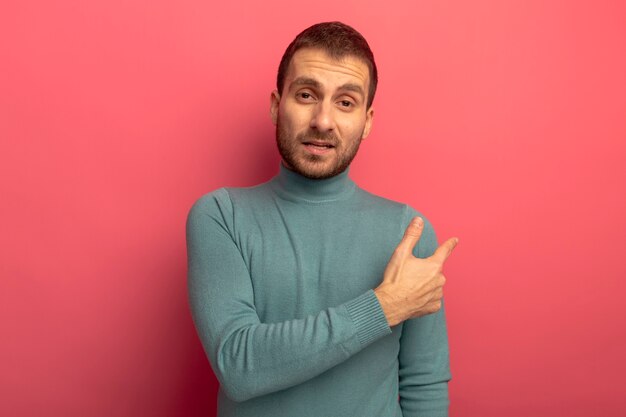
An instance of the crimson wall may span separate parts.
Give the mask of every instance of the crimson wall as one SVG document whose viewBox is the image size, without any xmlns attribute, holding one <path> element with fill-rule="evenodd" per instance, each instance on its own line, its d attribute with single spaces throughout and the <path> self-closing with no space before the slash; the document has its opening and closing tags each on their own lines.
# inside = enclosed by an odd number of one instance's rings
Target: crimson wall
<svg viewBox="0 0 626 417">
<path fill-rule="evenodd" d="M 431 218 L 441 239 L 459 235 L 460 243 L 447 265 L 446 300 L 452 357 L 451 415 L 462 417 L 624 416 L 626 412 L 624 389 L 626 338 L 626 262 L 626 5 L 618 1 L 460 0 L 377 2 L 321 0 L 310 4 L 283 0 L 268 3 L 251 1 L 210 2 L 193 0 L 27 1 L 2 2 L 0 16 L 0 416 L 214 416 L 216 383 L 196 335 L 187 306 L 184 224 L 189 207 L 200 195 L 222 186 L 247 186 L 269 179 L 279 168 L 268 104 L 280 55 L 296 33 L 317 21 L 341 20 L 359 29 L 370 40 L 381 74 L 372 135 L 364 142 L 350 173 L 364 189 L 409 203 Z"/>
</svg>

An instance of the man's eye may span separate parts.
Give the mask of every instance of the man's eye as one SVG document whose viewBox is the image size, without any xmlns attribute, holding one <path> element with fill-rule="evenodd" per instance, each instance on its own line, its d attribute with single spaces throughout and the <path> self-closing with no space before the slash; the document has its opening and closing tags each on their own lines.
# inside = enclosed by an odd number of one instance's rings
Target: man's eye
<svg viewBox="0 0 626 417">
<path fill-rule="evenodd" d="M 352 102 L 351 102 L 347 100 L 342 100 L 340 103 L 341 105 L 345 107 L 349 107 L 352 106 Z"/>
<path fill-rule="evenodd" d="M 311 94 L 307 93 L 300 93 L 300 97 L 304 99 L 308 99 L 311 98 Z"/>
</svg>

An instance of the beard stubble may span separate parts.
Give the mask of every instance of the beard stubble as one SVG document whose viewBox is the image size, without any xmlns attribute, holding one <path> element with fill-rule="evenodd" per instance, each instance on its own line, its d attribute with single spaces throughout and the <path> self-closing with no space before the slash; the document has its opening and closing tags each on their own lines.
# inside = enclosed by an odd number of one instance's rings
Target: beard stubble
<svg viewBox="0 0 626 417">
<path fill-rule="evenodd" d="M 295 136 L 295 138 L 291 137 L 288 131 L 282 125 L 279 117 L 276 127 L 276 141 L 279 152 L 284 162 L 294 171 L 305 177 L 312 179 L 324 179 L 333 177 L 345 171 L 351 163 L 358 151 L 362 138 L 362 132 L 354 143 L 347 148 L 345 147 L 345 143 L 341 143 L 333 132 L 318 132 L 310 129 Z M 300 158 L 297 156 L 301 151 L 298 149 L 302 143 L 310 140 L 321 140 L 333 145 L 336 155 L 336 159 L 335 163 L 326 169 L 321 171 L 315 168 L 315 164 L 320 164 L 328 157 L 324 155 L 307 154 Z"/>
</svg>

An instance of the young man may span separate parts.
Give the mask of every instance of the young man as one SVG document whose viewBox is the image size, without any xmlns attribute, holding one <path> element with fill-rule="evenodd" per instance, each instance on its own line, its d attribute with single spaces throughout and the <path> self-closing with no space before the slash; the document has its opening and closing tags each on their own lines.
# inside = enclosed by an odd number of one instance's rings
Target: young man
<svg viewBox="0 0 626 417">
<path fill-rule="evenodd" d="M 377 80 L 375 60 L 365 39 L 351 27 L 338 22 L 316 24 L 299 34 L 287 48 L 279 67 L 277 89 L 271 93 L 271 117 L 276 126 L 276 140 L 282 160 L 279 173 L 269 182 L 250 188 L 222 188 L 200 198 L 190 211 L 187 225 L 189 298 L 195 324 L 219 383 L 218 416 L 317 417 L 346 416 L 370 417 L 447 416 L 449 369 L 447 334 L 442 299 L 444 281 L 442 266 L 458 241 L 452 238 L 438 248 L 432 226 L 409 206 L 378 197 L 359 188 L 348 176 L 348 168 L 362 141 L 370 132 L 374 115 L 372 106 Z"/>
</svg>

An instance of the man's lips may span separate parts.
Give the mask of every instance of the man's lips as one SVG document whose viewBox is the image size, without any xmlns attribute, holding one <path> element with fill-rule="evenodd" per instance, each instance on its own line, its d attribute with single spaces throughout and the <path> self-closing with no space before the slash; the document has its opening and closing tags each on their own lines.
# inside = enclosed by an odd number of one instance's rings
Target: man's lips
<svg viewBox="0 0 626 417">
<path fill-rule="evenodd" d="M 306 145 L 312 145 L 318 147 L 333 148 L 336 146 L 331 143 L 326 141 L 316 140 L 310 140 L 308 141 L 304 141 L 303 144 Z"/>
<path fill-rule="evenodd" d="M 303 142 L 305 149 L 309 152 L 316 155 L 322 155 L 327 153 L 331 151 L 335 146 L 331 143 L 323 141 L 315 140 L 307 141 Z"/>
</svg>

